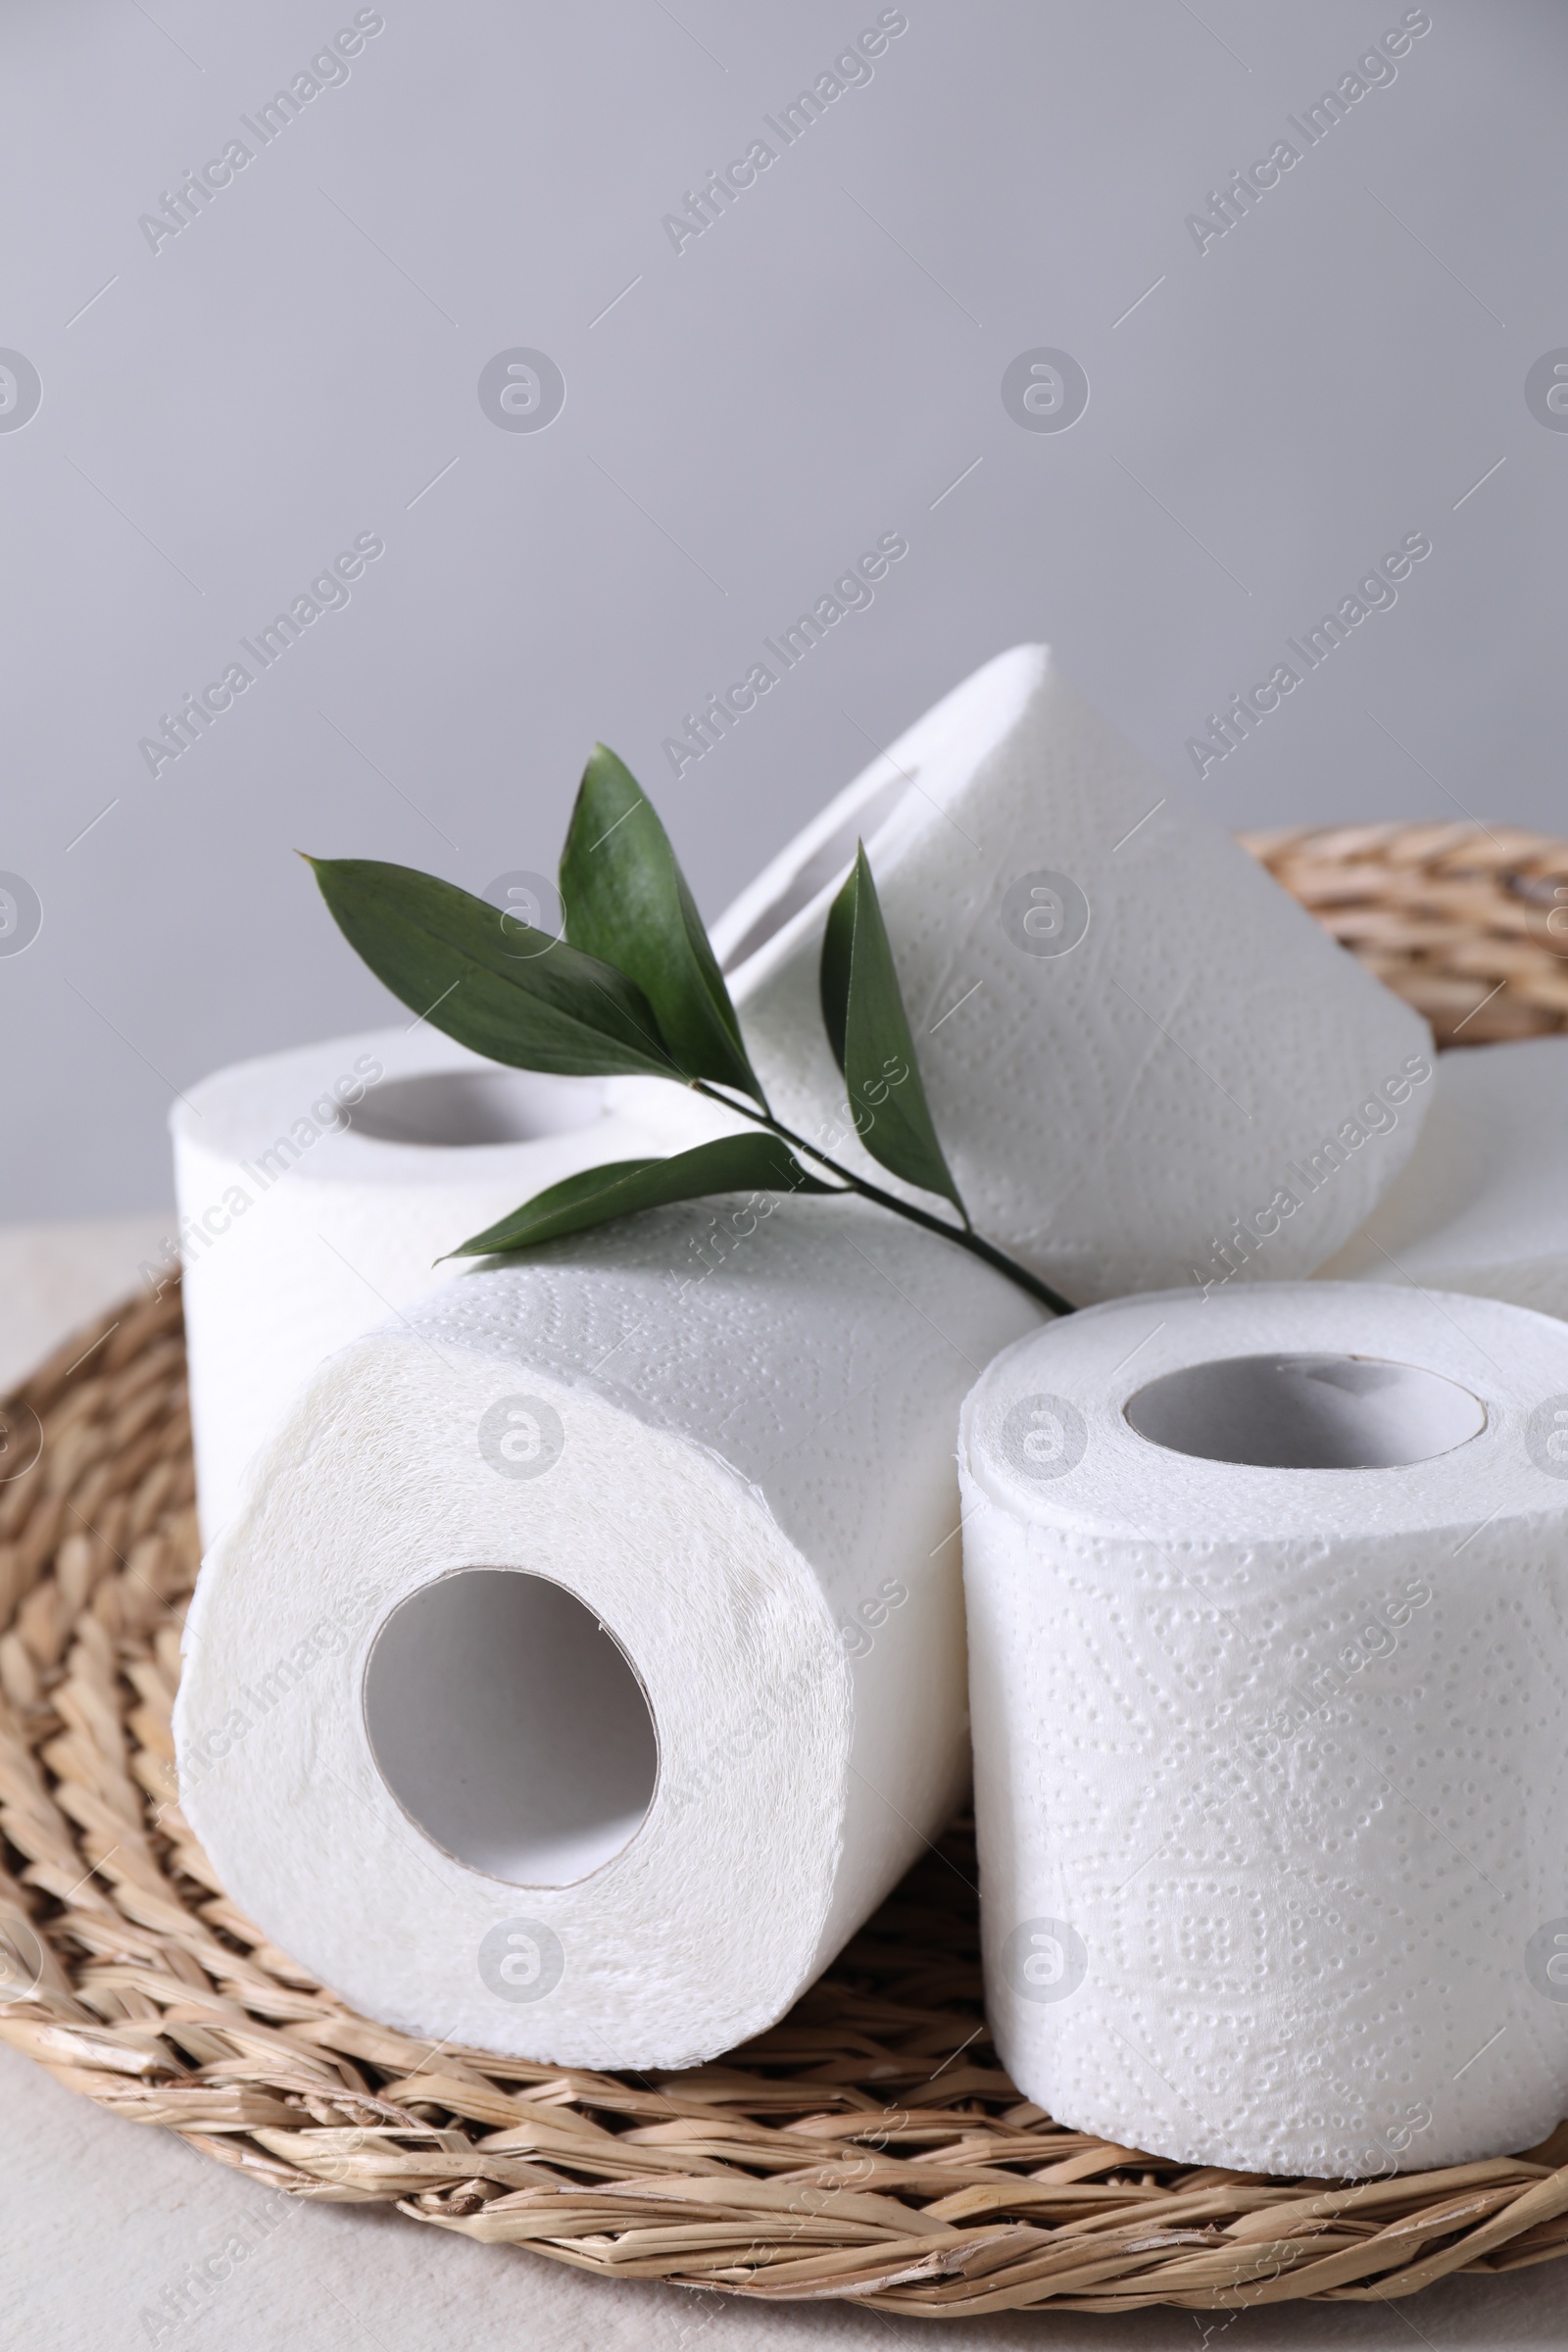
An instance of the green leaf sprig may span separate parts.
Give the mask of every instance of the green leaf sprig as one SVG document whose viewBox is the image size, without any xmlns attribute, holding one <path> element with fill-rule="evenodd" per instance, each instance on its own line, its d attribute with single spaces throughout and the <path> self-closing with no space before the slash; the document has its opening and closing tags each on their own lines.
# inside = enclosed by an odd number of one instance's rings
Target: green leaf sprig
<svg viewBox="0 0 1568 2352">
<path fill-rule="evenodd" d="M 886 928 L 863 845 L 828 914 L 818 978 L 824 1022 L 863 1148 L 896 1177 L 952 1204 L 959 1224 L 885 1192 L 775 1119 L 747 1053 L 739 1020 L 690 891 L 657 811 L 625 765 L 602 744 L 588 760 L 559 868 L 566 935 L 560 941 L 448 883 L 400 865 L 365 860 L 309 860 L 333 918 L 370 969 L 413 1012 L 482 1055 L 508 1065 L 571 1076 L 654 1075 L 683 1084 L 753 1122 L 757 1133 L 729 1136 L 669 1156 L 619 1161 L 565 1178 L 453 1250 L 453 1256 L 516 1252 L 647 1208 L 737 1191 L 858 1195 L 970 1251 L 1058 1314 L 1074 1311 L 1068 1299 L 976 1233 L 936 1135 Z M 798 1153 L 838 1181 L 824 1183 Z"/>
</svg>

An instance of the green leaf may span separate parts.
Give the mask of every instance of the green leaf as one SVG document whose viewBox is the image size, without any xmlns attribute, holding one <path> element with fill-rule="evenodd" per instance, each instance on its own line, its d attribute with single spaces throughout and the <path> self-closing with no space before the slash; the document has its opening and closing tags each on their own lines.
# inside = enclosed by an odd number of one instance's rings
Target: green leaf
<svg viewBox="0 0 1568 2352">
<path fill-rule="evenodd" d="M 819 974 L 819 991 L 825 1027 L 844 1078 L 861 1144 L 884 1166 L 907 1182 L 949 1199 L 967 1222 L 967 1214 L 940 1146 L 923 1088 L 896 967 L 869 865 L 861 842 L 853 870 L 830 908 L 824 932 Z"/>
<path fill-rule="evenodd" d="M 410 1009 L 480 1054 L 513 1066 L 568 1075 L 653 1074 L 677 1079 L 683 1074 L 664 1046 L 653 1008 L 634 982 L 593 956 L 519 923 L 514 916 L 444 881 L 399 865 L 367 860 L 310 860 L 318 883 L 344 936 L 377 976 Z"/>
<path fill-rule="evenodd" d="M 819 994 L 824 1023 L 833 1054 L 842 1074 L 846 1066 L 846 1032 L 855 928 L 857 869 L 853 871 L 829 908 L 824 929 L 819 971 Z"/>
<path fill-rule="evenodd" d="M 619 1216 L 719 1193 L 773 1191 L 821 1194 L 842 1190 L 812 1178 L 778 1138 L 762 1133 L 722 1138 L 669 1157 L 623 1160 L 581 1172 L 547 1189 L 515 1211 L 450 1253 L 457 1256 L 510 1252 L 596 1227 Z"/>
<path fill-rule="evenodd" d="M 765 1098 L 748 1058 L 734 1007 L 692 897 L 657 810 L 617 756 L 598 744 L 584 772 L 560 867 L 567 939 L 572 945 L 613 964 L 639 986 L 653 1007 L 663 1039 L 684 1072 L 741 1091 L 765 1109 Z"/>
</svg>

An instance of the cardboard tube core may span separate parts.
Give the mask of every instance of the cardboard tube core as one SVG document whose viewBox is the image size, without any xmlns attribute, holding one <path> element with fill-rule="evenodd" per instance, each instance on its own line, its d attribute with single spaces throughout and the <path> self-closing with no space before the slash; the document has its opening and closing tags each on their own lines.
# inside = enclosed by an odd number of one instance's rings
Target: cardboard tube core
<svg viewBox="0 0 1568 2352">
<path fill-rule="evenodd" d="M 518 1886 L 563 1886 L 581 1881 L 621 1851 L 636 1834 L 653 1799 L 658 1764 L 658 1740 L 645 1690 L 619 1643 L 587 1607 L 559 1585 L 523 1570 L 483 1568 L 454 1571 L 410 1595 L 384 1620 L 371 1646 L 362 1686 L 365 1724 L 374 1761 L 393 1798 L 421 1832 L 455 1859 L 487 1875 Z"/>
<path fill-rule="evenodd" d="M 1193 1365 L 1156 1379 L 1128 1399 L 1123 1415 L 1134 1430 L 1152 1444 L 1189 1456 L 1258 1467 L 1345 1469 L 1410 1465 L 1448 1451 L 1477 1436 L 1486 1425 L 1486 1408 L 1471 1393 L 1442 1375 L 1397 1362 L 1362 1356 L 1300 1353 L 1240 1356 Z"/>
</svg>

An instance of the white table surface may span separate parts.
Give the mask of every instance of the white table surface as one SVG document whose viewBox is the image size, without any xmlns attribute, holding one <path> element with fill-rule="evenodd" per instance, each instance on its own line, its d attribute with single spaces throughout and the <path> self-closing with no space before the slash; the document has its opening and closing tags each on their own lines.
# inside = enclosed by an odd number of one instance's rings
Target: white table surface
<svg viewBox="0 0 1568 2352">
<path fill-rule="evenodd" d="M 1412 2299 L 1379 2305 L 1298 2306 L 1250 2314 L 1152 2312 L 1133 2318 L 1006 2315 L 965 2323 L 921 2323 L 831 2303 L 772 2308 L 637 2282 L 610 2283 L 521 2251 L 486 2247 L 375 2208 L 275 2202 L 265 2190 L 198 2155 L 172 2133 L 110 2117 L 9 2049 L 0 2049 L 0 2343 L 25 2352 L 111 2352 L 113 2347 L 204 2345 L 226 2352 L 348 2352 L 367 2346 L 385 2352 L 694 2352 L 865 2346 L 1096 2347 L 1098 2352 L 1209 2352 L 1223 2340 L 1226 2352 L 1428 2346 L 1439 2352 L 1568 2345 L 1568 2260 L 1495 2279 L 1453 2279 Z M 164 1217 L 0 1230 L 0 1388 L 74 1327 L 135 1287 L 136 1267 L 168 1227 Z M 257 2249 L 181 2323 L 171 2322 L 160 2298 L 241 2229 Z"/>
</svg>

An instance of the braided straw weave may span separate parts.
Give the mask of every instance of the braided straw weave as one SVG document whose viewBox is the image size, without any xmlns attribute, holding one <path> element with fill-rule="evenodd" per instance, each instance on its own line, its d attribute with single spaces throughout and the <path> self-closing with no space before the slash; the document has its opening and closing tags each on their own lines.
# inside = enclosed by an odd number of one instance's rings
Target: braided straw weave
<svg viewBox="0 0 1568 2352">
<path fill-rule="evenodd" d="M 0 2036 L 113 2112 L 173 2130 L 211 2156 L 298 2196 L 393 2203 L 411 2220 L 539 2252 L 608 2276 L 654 2278 L 774 2300 L 844 2297 L 913 2315 L 969 2315 L 1031 2306 L 1117 2312 L 1161 2302 L 1194 2309 L 1407 2295 L 1447 2273 L 1508 2270 L 1568 2252 L 1568 2124 L 1524 2155 L 1345 2185 L 1186 2167 L 1056 2127 L 996 2069 L 982 2017 L 972 1839 L 958 1827 L 923 1861 L 782 2024 L 724 2061 L 659 2079 L 548 2068 L 415 2038 L 359 2018 L 264 1938 L 226 1899 L 177 1808 L 170 1719 L 197 1548 L 177 1287 L 81 1332 L 8 1400 L 0 1427 Z M 1271 836 L 1253 847 L 1340 934 L 1454 1034 L 1508 1036 L 1563 1023 L 1568 990 L 1552 942 L 1517 922 L 1529 883 L 1568 876 L 1568 849 L 1531 836 L 1379 827 Z M 1504 989 L 1485 1014 L 1473 1011 L 1500 971 Z"/>
<path fill-rule="evenodd" d="M 1470 824 L 1381 824 L 1321 831 L 1279 831 L 1244 836 L 1246 844 L 1335 937 L 1428 1018 L 1440 1047 L 1503 1042 L 1568 1027 L 1568 843 L 1507 826 L 1494 831 Z"/>
</svg>

